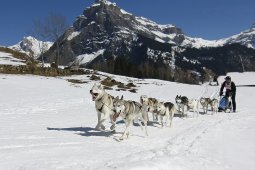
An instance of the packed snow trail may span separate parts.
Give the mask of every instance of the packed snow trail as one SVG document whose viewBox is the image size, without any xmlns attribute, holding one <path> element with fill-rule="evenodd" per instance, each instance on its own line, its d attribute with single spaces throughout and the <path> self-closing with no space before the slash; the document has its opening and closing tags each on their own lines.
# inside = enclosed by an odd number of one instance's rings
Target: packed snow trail
<svg viewBox="0 0 255 170">
<path fill-rule="evenodd" d="M 237 113 L 223 113 L 203 115 L 192 118 L 193 113 L 189 113 L 189 117 L 182 119 L 174 116 L 172 128 L 165 127 L 161 129 L 158 123 L 148 125 L 149 136 L 145 137 L 139 126 L 131 127 L 131 135 L 129 139 L 118 143 L 115 138 L 120 136 L 125 126 L 120 119 L 117 128 L 117 133 L 113 135 L 110 131 L 100 132 L 94 130 L 97 120 L 95 108 L 89 92 L 94 82 L 89 82 L 85 84 L 75 85 L 65 80 L 70 78 L 50 78 L 27 75 L 20 76 L 0 74 L 0 117 L 0 169 L 10 170 L 17 169 L 98 169 L 194 169 L 226 169 L 237 170 L 241 169 L 252 170 L 255 166 L 255 135 L 255 107 L 253 101 L 255 94 L 254 87 L 241 87 L 237 89 Z M 204 86 L 189 85 L 156 80 L 141 80 L 120 76 L 113 76 L 117 80 L 126 83 L 132 81 L 137 85 L 138 93 L 132 93 L 125 91 L 107 90 L 112 96 L 123 95 L 125 99 L 130 99 L 138 101 L 140 96 L 145 94 L 162 100 L 174 102 L 174 98 L 178 94 L 185 95 L 191 98 L 198 98 L 204 90 Z M 255 84 L 253 78 L 255 73 L 233 73 L 231 76 L 236 83 Z M 75 76 L 71 78 L 89 81 L 89 77 L 85 76 Z M 215 91 L 215 87 L 209 87 L 206 95 L 210 95 Z M 106 120 L 105 124 L 108 130 L 111 125 Z"/>
</svg>

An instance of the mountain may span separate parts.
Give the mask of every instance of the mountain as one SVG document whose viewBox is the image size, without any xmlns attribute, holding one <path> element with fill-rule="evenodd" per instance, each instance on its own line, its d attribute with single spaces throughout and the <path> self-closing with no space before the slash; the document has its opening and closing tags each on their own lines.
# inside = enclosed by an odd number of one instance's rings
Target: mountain
<svg viewBox="0 0 255 170">
<path fill-rule="evenodd" d="M 22 52 L 28 54 L 30 56 L 31 56 L 36 59 L 37 58 L 40 56 L 42 49 L 42 44 L 44 47 L 44 51 L 46 51 L 51 47 L 53 43 L 51 42 L 46 42 L 40 41 L 33 37 L 29 36 L 28 37 L 24 37 L 22 41 L 21 41 L 15 45 L 8 47 L 16 51 Z"/>
<path fill-rule="evenodd" d="M 210 79 L 216 74 L 224 74 L 226 70 L 235 70 L 235 66 L 238 65 L 237 71 L 246 69 L 251 70 L 255 69 L 250 64 L 255 55 L 255 50 L 239 44 L 237 48 L 235 44 L 240 42 L 241 37 L 246 37 L 246 41 L 242 41 L 244 45 L 248 45 L 248 32 L 244 32 L 238 36 L 227 39 L 215 41 L 210 41 L 199 38 L 192 38 L 185 35 L 181 29 L 171 24 L 165 25 L 161 25 L 142 17 L 138 17 L 131 14 L 120 8 L 114 3 L 104 0 L 96 0 L 96 3 L 85 9 L 82 15 L 78 16 L 72 26 L 57 40 L 60 45 L 60 53 L 59 64 L 68 65 L 76 65 L 117 74 L 146 78 L 157 78 L 188 83 L 195 83 Z M 53 62 L 56 54 L 56 43 L 46 52 L 47 62 Z M 218 65 L 211 65 L 212 60 L 214 64 L 220 64 L 223 68 L 218 71 Z M 244 61 L 240 65 L 240 56 L 244 57 Z M 223 64 L 225 60 L 229 65 Z M 240 67 L 243 63 L 245 66 Z M 218 55 L 216 58 L 214 54 Z"/>
<path fill-rule="evenodd" d="M 217 40 L 205 40 L 201 38 L 193 38 L 185 35 L 184 37 L 184 41 L 181 44 L 182 47 L 192 47 L 196 48 L 209 47 L 221 47 L 225 45 L 232 44 L 238 44 L 245 45 L 246 47 L 255 49 L 255 23 L 254 23 L 251 28 L 244 31 L 236 35 L 234 35 L 230 37 Z"/>
<path fill-rule="evenodd" d="M 115 3 L 103 0 L 101 0 L 85 10 L 82 15 L 77 18 L 73 25 L 64 35 L 60 40 L 62 45 L 62 63 L 66 64 L 73 61 L 73 59 L 78 58 L 74 63 L 82 64 L 87 64 L 87 60 L 82 60 L 84 54 L 95 56 L 104 50 L 110 51 L 112 53 L 116 56 L 125 52 L 129 53 L 135 44 L 137 44 L 142 37 L 146 37 L 152 40 L 159 42 L 159 44 L 164 43 L 170 44 L 168 46 L 179 44 L 183 38 L 183 33 L 180 29 L 172 25 L 159 25 L 145 18 L 140 17 L 136 17 L 117 7 Z M 120 47 L 125 45 L 125 49 Z"/>
<path fill-rule="evenodd" d="M 255 23 L 254 23 L 251 28 L 244 31 L 238 34 L 225 39 L 220 40 L 226 43 L 224 44 L 231 44 L 236 43 L 244 45 L 250 48 L 254 48 L 255 50 Z"/>
</svg>

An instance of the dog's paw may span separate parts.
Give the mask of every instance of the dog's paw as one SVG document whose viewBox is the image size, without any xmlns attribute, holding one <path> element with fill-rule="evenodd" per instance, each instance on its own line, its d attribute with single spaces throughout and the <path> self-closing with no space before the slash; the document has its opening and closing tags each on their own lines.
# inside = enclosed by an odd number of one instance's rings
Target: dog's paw
<svg viewBox="0 0 255 170">
<path fill-rule="evenodd" d="M 106 129 L 104 125 L 101 125 L 101 129 L 104 130 Z"/>
<path fill-rule="evenodd" d="M 101 131 L 99 130 L 101 130 L 98 124 L 95 128 L 95 130 Z"/>
<path fill-rule="evenodd" d="M 110 128 L 112 130 L 114 130 L 116 126 L 115 125 L 114 123 Z"/>
</svg>

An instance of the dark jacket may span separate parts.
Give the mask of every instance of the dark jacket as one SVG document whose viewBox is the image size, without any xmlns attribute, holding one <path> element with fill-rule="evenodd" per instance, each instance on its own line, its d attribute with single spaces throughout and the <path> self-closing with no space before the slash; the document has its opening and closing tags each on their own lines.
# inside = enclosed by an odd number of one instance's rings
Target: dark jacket
<svg viewBox="0 0 255 170">
<path fill-rule="evenodd" d="M 236 87 L 235 83 L 231 81 L 231 90 L 227 92 L 230 92 L 232 94 L 236 94 Z M 220 89 L 220 95 L 224 94 L 223 93 L 223 90 L 225 86 L 226 82 L 227 81 L 224 81 Z"/>
</svg>

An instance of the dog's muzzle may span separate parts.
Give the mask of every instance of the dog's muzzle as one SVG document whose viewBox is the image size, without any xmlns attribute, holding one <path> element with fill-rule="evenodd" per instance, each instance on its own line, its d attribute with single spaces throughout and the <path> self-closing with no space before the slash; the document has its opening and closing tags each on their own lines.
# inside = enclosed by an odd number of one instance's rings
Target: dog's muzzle
<svg viewBox="0 0 255 170">
<path fill-rule="evenodd" d="M 90 92 L 91 96 L 92 94 L 92 100 L 95 101 L 96 97 L 97 99 L 98 93 L 93 93 L 91 89 Z"/>
<path fill-rule="evenodd" d="M 143 99 L 140 100 L 141 104 L 145 103 L 144 102 Z"/>
<path fill-rule="evenodd" d="M 181 100 L 177 99 L 176 102 L 178 104 L 182 103 L 181 102 Z"/>
</svg>

